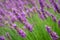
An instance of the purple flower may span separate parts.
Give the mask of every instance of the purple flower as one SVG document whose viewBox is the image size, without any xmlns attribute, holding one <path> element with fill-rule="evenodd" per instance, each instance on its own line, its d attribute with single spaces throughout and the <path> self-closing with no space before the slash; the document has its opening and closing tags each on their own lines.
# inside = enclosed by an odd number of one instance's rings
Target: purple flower
<svg viewBox="0 0 60 40">
<path fill-rule="evenodd" d="M 0 8 L 0 14 L 1 16 L 5 16 L 4 11 L 4 10 Z"/>
<path fill-rule="evenodd" d="M 50 4 L 49 6 L 47 2 L 46 1 L 46 0 L 39 0 L 40 7 L 42 8 L 46 6 L 48 8 L 50 8 Z"/>
<path fill-rule="evenodd" d="M 39 0 L 40 7 L 43 8 L 44 7 L 44 3 L 43 2 L 45 1 Z"/>
<path fill-rule="evenodd" d="M 51 32 L 50 34 L 52 39 L 55 40 L 56 40 L 60 37 L 55 33 L 57 32 Z"/>
<path fill-rule="evenodd" d="M 51 8 L 50 4 L 49 4 L 46 2 L 45 4 L 47 8 Z"/>
<path fill-rule="evenodd" d="M 43 14 L 39 15 L 42 20 L 46 19 L 45 18 Z"/>
<path fill-rule="evenodd" d="M 33 29 L 32 25 L 30 23 L 26 22 L 24 22 L 25 27 L 30 31 L 34 30 Z"/>
<path fill-rule="evenodd" d="M 21 20 L 23 21 L 27 21 L 26 16 L 25 14 L 27 14 L 23 11 L 21 14 Z"/>
<path fill-rule="evenodd" d="M 56 40 L 60 37 L 55 33 L 57 32 L 53 32 L 49 26 L 46 26 L 46 29 L 47 31 L 50 35 L 52 39 L 52 40 Z"/>
<path fill-rule="evenodd" d="M 5 37 L 4 36 L 0 36 L 0 40 L 5 40 Z"/>
<path fill-rule="evenodd" d="M 3 22 L 3 18 L 0 14 L 0 23 L 2 23 Z"/>
<path fill-rule="evenodd" d="M 14 15 L 12 18 L 11 16 L 11 21 L 14 23 L 16 21 L 16 17 Z"/>
<path fill-rule="evenodd" d="M 31 5 L 36 6 L 36 4 L 35 0 L 25 0 L 29 3 L 27 4 L 33 4 Z"/>
<path fill-rule="evenodd" d="M 51 27 L 47 26 L 46 27 L 46 31 L 47 29 L 48 33 L 51 33 Z"/>
<path fill-rule="evenodd" d="M 57 20 L 55 16 L 53 15 L 51 15 L 53 21 L 56 22 Z"/>
<path fill-rule="evenodd" d="M 60 27 L 60 20 L 58 20 L 58 27 Z"/>
<path fill-rule="evenodd" d="M 55 12 L 58 11 L 56 12 L 60 13 L 60 9 L 55 1 L 56 0 L 49 0 L 52 5 Z"/>
<path fill-rule="evenodd" d="M 15 24 L 11 24 L 12 27 L 16 29 L 17 25 Z"/>
<path fill-rule="evenodd" d="M 58 13 L 60 13 L 60 9 L 57 4 L 54 3 L 54 7 Z"/>
<path fill-rule="evenodd" d="M 4 8 L 4 5 L 1 1 L 0 4 L 0 8 Z"/>
<path fill-rule="evenodd" d="M 0 28 L 2 26 L 3 28 L 4 24 L 2 23 L 0 23 Z"/>
<path fill-rule="evenodd" d="M 24 38 L 26 37 L 26 34 L 22 29 L 16 28 L 17 31 L 20 36 Z"/>
<path fill-rule="evenodd" d="M 19 35 L 20 35 L 25 38 L 26 36 L 25 32 L 22 30 L 20 30 L 18 31 Z"/>
<path fill-rule="evenodd" d="M 47 16 L 51 16 L 52 15 L 49 11 L 45 11 L 45 13 Z"/>
<path fill-rule="evenodd" d="M 38 13 L 38 16 L 43 20 L 45 19 L 45 15 L 43 10 L 42 12 L 42 8 L 41 10 L 37 9 L 36 9 Z"/>
<path fill-rule="evenodd" d="M 59 6 L 60 4 L 60 0 L 58 0 Z"/>
</svg>

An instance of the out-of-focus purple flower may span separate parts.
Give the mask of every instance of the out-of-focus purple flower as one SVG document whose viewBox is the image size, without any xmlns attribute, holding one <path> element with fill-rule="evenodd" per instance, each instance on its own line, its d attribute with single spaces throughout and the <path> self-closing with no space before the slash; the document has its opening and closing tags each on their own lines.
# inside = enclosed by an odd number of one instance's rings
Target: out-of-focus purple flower
<svg viewBox="0 0 60 40">
<path fill-rule="evenodd" d="M 58 11 L 56 12 L 60 13 L 60 9 L 55 1 L 56 0 L 49 0 L 51 4 L 52 5 L 55 12 Z"/>
<path fill-rule="evenodd" d="M 0 26 L 4 27 L 2 26 L 4 26 L 4 21 L 2 16 L 0 14 Z"/>
<path fill-rule="evenodd" d="M 3 21 L 2 17 L 3 18 L 0 14 L 0 23 L 4 22 Z"/>
<path fill-rule="evenodd" d="M 9 12 L 9 14 L 10 18 L 13 23 L 17 20 L 16 16 L 11 12 Z"/>
<path fill-rule="evenodd" d="M 46 2 L 45 4 L 47 8 L 51 8 L 50 4 L 49 4 Z"/>
<path fill-rule="evenodd" d="M 18 31 L 19 35 L 20 35 L 25 38 L 26 36 L 25 32 L 22 30 L 20 30 Z"/>
<path fill-rule="evenodd" d="M 60 27 L 60 20 L 58 20 L 58 27 Z"/>
<path fill-rule="evenodd" d="M 26 37 L 26 34 L 23 30 L 16 27 L 16 29 L 19 35 L 24 38 Z"/>
<path fill-rule="evenodd" d="M 22 21 L 27 21 L 26 16 L 24 10 L 21 14 L 21 17 Z"/>
<path fill-rule="evenodd" d="M 26 34 L 22 29 L 18 28 L 16 24 L 12 24 L 13 27 L 21 37 L 25 38 L 26 36 Z"/>
<path fill-rule="evenodd" d="M 11 24 L 12 27 L 16 29 L 17 25 L 15 24 Z"/>
<path fill-rule="evenodd" d="M 53 32 L 51 29 L 51 27 L 47 26 L 46 25 L 46 29 L 47 31 L 50 35 L 52 39 L 52 40 L 56 40 L 60 37 L 55 33 L 57 32 Z"/>
<path fill-rule="evenodd" d="M 16 17 L 14 15 L 11 19 L 12 22 L 14 23 L 16 21 Z"/>
<path fill-rule="evenodd" d="M 50 8 L 50 4 L 49 6 L 47 2 L 46 1 L 46 0 L 39 0 L 40 7 L 43 8 L 46 6 L 48 8 Z"/>
<path fill-rule="evenodd" d="M 49 0 L 49 1 L 52 5 L 55 1 L 56 0 Z"/>
<path fill-rule="evenodd" d="M 48 33 L 51 33 L 51 27 L 47 26 L 46 27 L 46 31 L 47 29 Z"/>
<path fill-rule="evenodd" d="M 35 0 L 25 0 L 30 4 L 32 4 L 32 6 L 36 6 L 36 4 Z"/>
<path fill-rule="evenodd" d="M 45 7 L 50 8 L 50 5 L 45 1 L 47 0 L 42 0 L 44 4 L 44 6 L 47 6 Z"/>
<path fill-rule="evenodd" d="M 47 18 L 45 13 L 44 9 L 40 9 L 41 13 L 44 17 L 45 18 Z"/>
<path fill-rule="evenodd" d="M 30 31 L 34 30 L 33 29 L 32 25 L 28 22 L 24 22 L 25 27 Z"/>
<path fill-rule="evenodd" d="M 4 36 L 0 36 L 0 40 L 5 40 L 5 37 Z"/>
<path fill-rule="evenodd" d="M 26 12 L 25 14 L 30 18 L 32 18 L 30 17 L 34 15 L 35 14 L 31 15 L 33 12 L 36 12 L 36 8 L 34 6 L 31 8 L 25 8 Z"/>
<path fill-rule="evenodd" d="M 57 20 L 55 16 L 53 15 L 51 15 L 53 21 L 56 22 L 57 22 Z"/>
<path fill-rule="evenodd" d="M 4 10 L 0 8 L 0 15 L 5 16 L 4 11 Z"/>
<path fill-rule="evenodd" d="M 56 3 L 54 6 L 57 12 L 60 13 L 60 9 Z"/>
<path fill-rule="evenodd" d="M 60 0 L 58 0 L 59 6 L 60 4 Z"/>
<path fill-rule="evenodd" d="M 42 7 L 43 9 L 44 5 L 43 2 L 45 1 L 39 0 L 40 7 Z"/>
<path fill-rule="evenodd" d="M 18 28 L 16 24 L 11 24 L 12 26 L 17 32 L 21 37 L 25 38 L 26 36 L 26 34 L 22 29 Z"/>
<path fill-rule="evenodd" d="M 57 32 L 52 32 L 50 33 L 52 40 L 56 40 L 60 37 L 55 33 Z"/>
<path fill-rule="evenodd" d="M 4 24 L 2 23 L 0 23 L 0 28 L 2 26 L 3 28 Z"/>
<path fill-rule="evenodd" d="M 39 16 L 43 21 L 45 18 L 43 14 L 40 15 L 39 13 Z"/>
<path fill-rule="evenodd" d="M 0 8 L 4 8 L 4 6 L 2 2 L 0 2 Z"/>
<path fill-rule="evenodd" d="M 45 11 L 45 13 L 47 16 L 51 16 L 52 15 L 49 11 Z"/>
<path fill-rule="evenodd" d="M 44 12 L 41 11 L 43 10 L 36 9 L 37 13 L 38 11 L 38 15 L 43 21 L 45 18 L 43 14 Z"/>
</svg>

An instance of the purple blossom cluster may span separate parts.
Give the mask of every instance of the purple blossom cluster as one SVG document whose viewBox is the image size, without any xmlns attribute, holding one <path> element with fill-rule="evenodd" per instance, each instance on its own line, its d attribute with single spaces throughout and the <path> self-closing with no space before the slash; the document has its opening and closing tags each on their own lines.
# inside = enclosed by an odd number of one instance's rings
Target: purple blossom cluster
<svg viewBox="0 0 60 40">
<path fill-rule="evenodd" d="M 31 14 L 31 12 L 36 11 L 38 13 L 38 15 L 42 20 L 46 19 L 48 16 L 51 16 L 51 17 L 54 22 L 56 22 L 57 20 L 56 20 L 56 17 L 48 11 L 45 10 L 45 7 L 47 7 L 48 9 L 53 7 L 54 10 L 55 12 L 57 11 L 58 13 L 60 13 L 60 9 L 58 5 L 60 5 L 59 3 L 58 4 L 54 0 L 49 0 L 50 4 L 52 5 L 52 7 L 47 3 L 46 0 L 38 0 L 40 5 L 40 8 L 38 8 L 36 0 L 2 0 L 0 1 L 0 26 L 5 26 L 6 24 L 9 24 L 11 28 L 14 28 L 20 36 L 22 36 L 22 37 L 26 37 L 26 33 L 24 32 L 24 30 L 22 30 L 22 29 L 17 27 L 17 25 L 15 24 L 15 22 L 20 22 L 25 25 L 24 26 L 25 28 L 28 29 L 29 31 L 32 31 L 33 29 L 32 25 L 28 22 L 27 17 L 29 17 L 30 18 L 31 17 L 30 14 Z M 54 32 L 50 32 L 49 28 L 47 27 L 47 30 L 49 30 L 48 32 L 50 33 L 51 36 L 53 36 L 55 38 L 54 35 L 51 35 L 54 34 Z M 4 38 L 3 37 L 0 37 L 1 40 L 4 40 Z M 29 5 L 32 5 L 32 7 L 31 8 L 29 8 Z M 58 24 L 60 25 L 60 21 L 58 21 Z M 2 38 L 3 38 L 3 39 Z"/>
</svg>

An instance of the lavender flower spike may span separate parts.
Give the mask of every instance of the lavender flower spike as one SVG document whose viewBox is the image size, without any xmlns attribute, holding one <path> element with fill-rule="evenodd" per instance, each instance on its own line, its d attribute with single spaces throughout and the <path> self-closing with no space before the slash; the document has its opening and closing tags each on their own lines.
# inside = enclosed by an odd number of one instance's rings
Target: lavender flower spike
<svg viewBox="0 0 60 40">
<path fill-rule="evenodd" d="M 16 30 L 21 37 L 25 38 L 26 37 L 26 33 L 21 29 L 20 29 L 17 27 L 16 26 Z"/>
<path fill-rule="evenodd" d="M 25 22 L 25 26 L 28 30 L 32 32 L 33 28 L 31 24 L 27 22 Z"/>
<path fill-rule="evenodd" d="M 46 31 L 47 29 L 48 33 L 51 33 L 51 27 L 47 26 L 46 27 Z"/>
<path fill-rule="evenodd" d="M 50 33 L 52 40 L 56 40 L 60 37 L 55 33 L 57 32 L 52 32 Z"/>
<path fill-rule="evenodd" d="M 5 40 L 5 37 L 4 36 L 0 36 L 0 40 Z"/>
<path fill-rule="evenodd" d="M 53 21 L 56 22 L 57 21 L 55 16 L 53 15 L 51 15 Z"/>
<path fill-rule="evenodd" d="M 60 27 L 60 20 L 58 20 L 58 27 Z"/>
<path fill-rule="evenodd" d="M 26 33 L 21 29 L 18 28 L 16 24 L 12 24 L 13 28 L 16 29 L 17 33 L 22 37 L 25 38 L 26 37 Z"/>
<path fill-rule="evenodd" d="M 45 1 L 39 0 L 40 7 L 43 8 L 44 6 L 43 2 Z"/>
<path fill-rule="evenodd" d="M 47 31 L 50 35 L 52 39 L 52 40 L 56 40 L 60 37 L 55 33 L 57 32 L 53 32 L 49 26 L 46 26 L 46 29 Z"/>
<path fill-rule="evenodd" d="M 21 35 L 24 39 L 26 36 L 26 35 L 24 31 L 22 30 L 18 30 L 19 35 Z"/>
</svg>

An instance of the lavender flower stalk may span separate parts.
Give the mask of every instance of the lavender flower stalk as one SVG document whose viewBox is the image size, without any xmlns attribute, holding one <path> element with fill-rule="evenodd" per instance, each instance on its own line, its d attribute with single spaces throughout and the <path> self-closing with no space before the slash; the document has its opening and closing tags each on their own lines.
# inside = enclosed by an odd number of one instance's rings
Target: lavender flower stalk
<svg viewBox="0 0 60 40">
<path fill-rule="evenodd" d="M 56 40 L 60 37 L 55 33 L 57 32 L 53 32 L 49 26 L 46 26 L 46 29 L 47 31 L 50 35 L 52 39 L 52 40 Z"/>
<path fill-rule="evenodd" d="M 26 36 L 26 34 L 22 29 L 18 28 L 16 24 L 12 24 L 12 26 L 17 32 L 21 37 L 25 38 Z"/>
<path fill-rule="evenodd" d="M 50 18 L 52 14 L 48 11 L 45 11 L 45 13 L 47 17 L 50 16 Z"/>
<path fill-rule="evenodd" d="M 16 30 L 21 37 L 25 38 L 26 36 L 26 34 L 23 30 L 16 27 Z"/>
<path fill-rule="evenodd" d="M 25 25 L 25 26 L 28 30 L 32 32 L 33 28 L 31 24 L 26 22 Z"/>
<path fill-rule="evenodd" d="M 58 27 L 60 27 L 60 20 L 58 20 Z"/>
<path fill-rule="evenodd" d="M 53 21 L 56 22 L 57 22 L 57 20 L 55 16 L 53 15 L 51 15 Z"/>
</svg>

